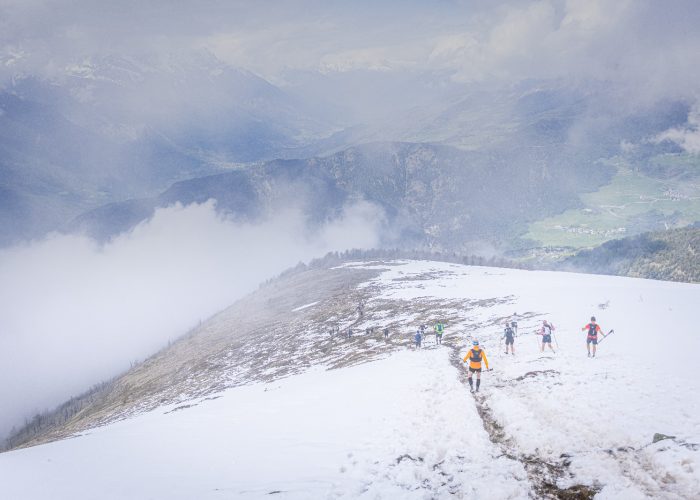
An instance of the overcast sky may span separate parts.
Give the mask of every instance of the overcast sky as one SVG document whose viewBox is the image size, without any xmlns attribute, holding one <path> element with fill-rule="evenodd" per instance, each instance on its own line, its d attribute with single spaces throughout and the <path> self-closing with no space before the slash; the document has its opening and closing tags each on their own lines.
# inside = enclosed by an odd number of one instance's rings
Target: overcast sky
<svg viewBox="0 0 700 500">
<path fill-rule="evenodd" d="M 479 82 L 504 79 L 574 77 L 606 79 L 628 82 L 643 79 L 648 93 L 694 93 L 700 64 L 700 12 L 695 1 L 607 0 L 479 1 L 438 0 L 428 1 L 387 0 L 383 1 L 296 0 L 267 2 L 227 1 L 170 2 L 165 0 L 104 2 L 77 1 L 1 0 L 0 39 L 4 61 L 4 75 L 18 71 L 54 74 L 69 62 L 83 57 L 109 53 L 140 54 L 167 54 L 206 48 L 228 64 L 246 68 L 276 83 L 283 83 L 289 71 L 340 72 L 356 69 L 429 72 L 461 82 Z"/>
</svg>

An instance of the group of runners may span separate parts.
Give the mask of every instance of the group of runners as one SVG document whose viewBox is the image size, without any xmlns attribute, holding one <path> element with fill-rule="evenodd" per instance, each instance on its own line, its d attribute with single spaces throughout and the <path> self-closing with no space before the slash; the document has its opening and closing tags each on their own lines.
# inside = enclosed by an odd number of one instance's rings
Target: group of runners
<svg viewBox="0 0 700 500">
<path fill-rule="evenodd" d="M 489 371 L 488 359 L 484 350 L 480 345 L 478 340 L 472 340 L 472 346 L 463 359 L 463 363 L 468 363 L 468 381 L 471 392 L 479 392 L 481 380 L 482 364 Z M 595 357 L 599 334 L 606 337 L 593 315 L 588 323 L 581 330 L 586 332 L 586 341 L 588 357 Z M 514 354 L 514 345 L 518 330 L 517 315 L 514 316 L 506 321 L 503 334 L 501 340 L 505 340 L 505 354 Z M 553 353 L 557 353 L 552 345 L 552 338 L 554 336 L 555 326 L 547 320 L 543 320 L 542 325 L 536 333 L 542 337 L 540 344 L 541 353 L 548 347 Z M 416 348 L 420 348 L 426 331 L 426 326 L 421 324 L 414 337 Z M 436 344 L 441 344 L 445 326 L 441 321 L 434 325 Z M 473 374 L 476 374 L 476 384 L 473 383 Z"/>
<path fill-rule="evenodd" d="M 588 354 L 588 357 L 595 357 L 598 341 L 598 335 L 605 336 L 599 324 L 597 324 L 595 316 L 592 316 L 589 323 L 581 329 L 587 332 L 586 342 Z M 541 328 L 535 333 L 542 337 L 540 344 L 540 351 L 543 352 L 548 347 L 553 353 L 557 353 L 552 345 L 553 336 L 558 348 L 554 332 L 556 329 L 553 323 L 543 320 Z M 517 333 L 517 320 L 513 319 L 506 322 L 502 339 L 505 340 L 505 354 L 514 354 L 514 340 Z"/>
<path fill-rule="evenodd" d="M 414 336 L 415 347 L 418 348 L 422 347 L 422 342 L 425 337 L 426 333 L 427 326 L 425 324 L 421 324 Z M 437 345 L 441 345 L 445 326 L 443 322 L 439 320 L 434 326 L 435 341 Z"/>
</svg>

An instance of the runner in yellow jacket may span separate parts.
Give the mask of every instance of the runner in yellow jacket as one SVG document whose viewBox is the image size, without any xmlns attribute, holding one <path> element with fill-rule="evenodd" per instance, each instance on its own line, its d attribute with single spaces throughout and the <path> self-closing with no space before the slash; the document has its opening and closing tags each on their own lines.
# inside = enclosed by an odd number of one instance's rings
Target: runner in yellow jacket
<svg viewBox="0 0 700 500">
<path fill-rule="evenodd" d="M 472 379 L 473 373 L 476 373 L 477 380 L 476 383 L 476 392 L 479 392 L 480 383 L 480 379 L 482 368 L 482 361 L 488 371 L 489 366 L 487 357 L 484 350 L 479 345 L 479 341 L 475 340 L 472 342 L 473 346 L 464 357 L 463 362 L 469 362 L 468 373 L 468 380 L 471 392 L 475 392 Z"/>
</svg>

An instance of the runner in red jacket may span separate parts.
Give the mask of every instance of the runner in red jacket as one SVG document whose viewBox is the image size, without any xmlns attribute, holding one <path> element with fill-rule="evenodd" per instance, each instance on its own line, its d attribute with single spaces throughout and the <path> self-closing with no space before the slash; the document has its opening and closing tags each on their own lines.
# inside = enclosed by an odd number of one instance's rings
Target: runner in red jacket
<svg viewBox="0 0 700 500">
<path fill-rule="evenodd" d="M 599 332 L 604 338 L 605 336 L 602 332 L 601 327 L 596 323 L 596 319 L 593 315 L 590 322 L 582 328 L 583 331 L 587 331 L 587 342 L 588 357 L 595 357 L 596 353 L 596 347 L 598 343 L 598 336 Z M 591 343 L 593 346 L 593 350 L 591 355 Z"/>
</svg>

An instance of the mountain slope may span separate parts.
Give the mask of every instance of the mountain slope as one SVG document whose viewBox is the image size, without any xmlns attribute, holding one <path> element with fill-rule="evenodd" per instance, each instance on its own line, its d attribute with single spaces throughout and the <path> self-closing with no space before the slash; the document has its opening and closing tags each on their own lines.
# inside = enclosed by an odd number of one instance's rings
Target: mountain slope
<svg viewBox="0 0 700 500">
<path fill-rule="evenodd" d="M 39 236 L 61 227 L 82 212 L 113 202 L 156 195 L 176 181 L 227 170 L 232 165 L 281 157 L 289 150 L 304 146 L 329 133 L 332 126 L 311 116 L 301 104 L 278 88 L 251 73 L 231 68 L 205 52 L 177 58 L 132 58 L 113 56 L 86 59 L 56 70 L 53 79 L 19 76 L 0 90 L 0 189 L 7 203 L 0 203 L 0 245 Z"/>
<path fill-rule="evenodd" d="M 593 249 L 581 251 L 557 264 L 557 268 L 585 272 L 695 283 L 700 283 L 700 226 L 647 233 L 638 236 L 609 241 Z"/>
<path fill-rule="evenodd" d="M 78 470 L 85 479 L 77 497 L 122 498 L 261 498 L 271 494 L 283 498 L 355 498 L 363 496 L 422 498 L 427 494 L 436 495 L 462 494 L 495 495 L 499 498 L 527 498 L 526 474 L 519 463 L 501 456 L 481 426 L 479 414 L 466 398 L 454 398 L 454 392 L 463 390 L 445 352 L 433 352 L 420 359 L 407 352 L 359 366 L 327 372 L 315 370 L 270 384 L 260 384 L 233 389 L 190 405 L 160 409 L 170 413 L 145 415 L 90 432 L 80 438 L 84 443 L 80 451 L 72 450 L 67 440 L 17 452 L 17 461 L 3 462 L 3 473 L 21 476 L 36 457 L 35 450 L 46 449 L 61 466 L 36 468 L 45 480 L 41 486 L 27 488 L 14 481 L 5 482 L 5 493 L 24 498 L 66 498 L 67 491 L 53 481 L 58 473 L 71 482 Z M 101 455 L 108 449 L 110 473 L 104 469 L 104 462 L 86 460 L 93 454 Z M 122 479 L 111 481 L 107 475 L 115 473 Z M 349 442 L 356 443 L 351 452 L 346 446 Z M 445 415 L 435 415 L 439 406 Z M 141 443 L 138 449 L 133 447 L 134 440 Z"/>
<path fill-rule="evenodd" d="M 8 491 L 25 491 L 25 498 L 39 498 L 48 490 L 56 498 L 75 497 L 75 484 L 91 470 L 85 496 L 137 496 L 145 492 L 152 498 L 282 495 L 291 498 L 337 496 L 387 496 L 495 495 L 501 498 L 589 498 L 596 493 L 604 498 L 695 498 L 700 490 L 700 426 L 696 417 L 700 402 L 695 355 L 700 344 L 693 332 L 700 288 L 696 285 L 566 273 L 520 271 L 429 262 L 394 261 L 349 264 L 339 268 L 292 273 L 272 282 L 202 325 L 191 334 L 118 379 L 104 394 L 65 424 L 36 437 L 33 444 L 81 433 L 77 438 L 0 455 L 0 476 Z M 494 370 L 483 374 L 482 393 L 472 399 L 465 386 L 462 358 L 474 338 L 481 340 Z M 448 324 L 443 345 L 435 347 L 432 336 L 425 340 L 426 351 L 406 352 L 417 325 L 442 319 Z M 583 325 L 594 312 L 605 330 L 616 330 L 600 344 L 597 358 L 586 358 Z M 503 321 L 517 311 L 519 322 L 515 356 L 500 354 L 499 342 Z M 544 317 L 556 324 L 555 353 L 539 351 L 539 338 L 534 333 Z M 658 332 L 665 332 L 663 345 L 674 369 L 662 377 L 653 369 L 659 355 Z M 26 480 L 42 464 L 43 484 Z M 98 448 L 106 463 L 90 460 Z M 389 327 L 388 341 L 380 332 Z"/>
<path fill-rule="evenodd" d="M 93 235 L 104 238 L 129 228 L 151 214 L 155 208 L 175 203 L 189 204 L 215 198 L 220 209 L 239 219 L 252 220 L 280 207 L 301 206 L 311 221 L 318 222 L 338 213 L 348 201 L 363 199 L 382 207 L 388 218 L 384 236 L 387 243 L 457 249 L 479 242 L 501 243 L 510 241 L 523 231 L 526 223 L 577 205 L 579 192 L 604 184 L 612 174 L 611 168 L 600 164 L 566 162 L 545 152 L 534 150 L 512 154 L 466 152 L 450 147 L 405 143 L 375 143 L 351 148 L 329 156 L 302 160 L 279 160 L 224 174 L 177 183 L 157 198 L 106 206 L 78 217 L 75 226 Z"/>
</svg>

